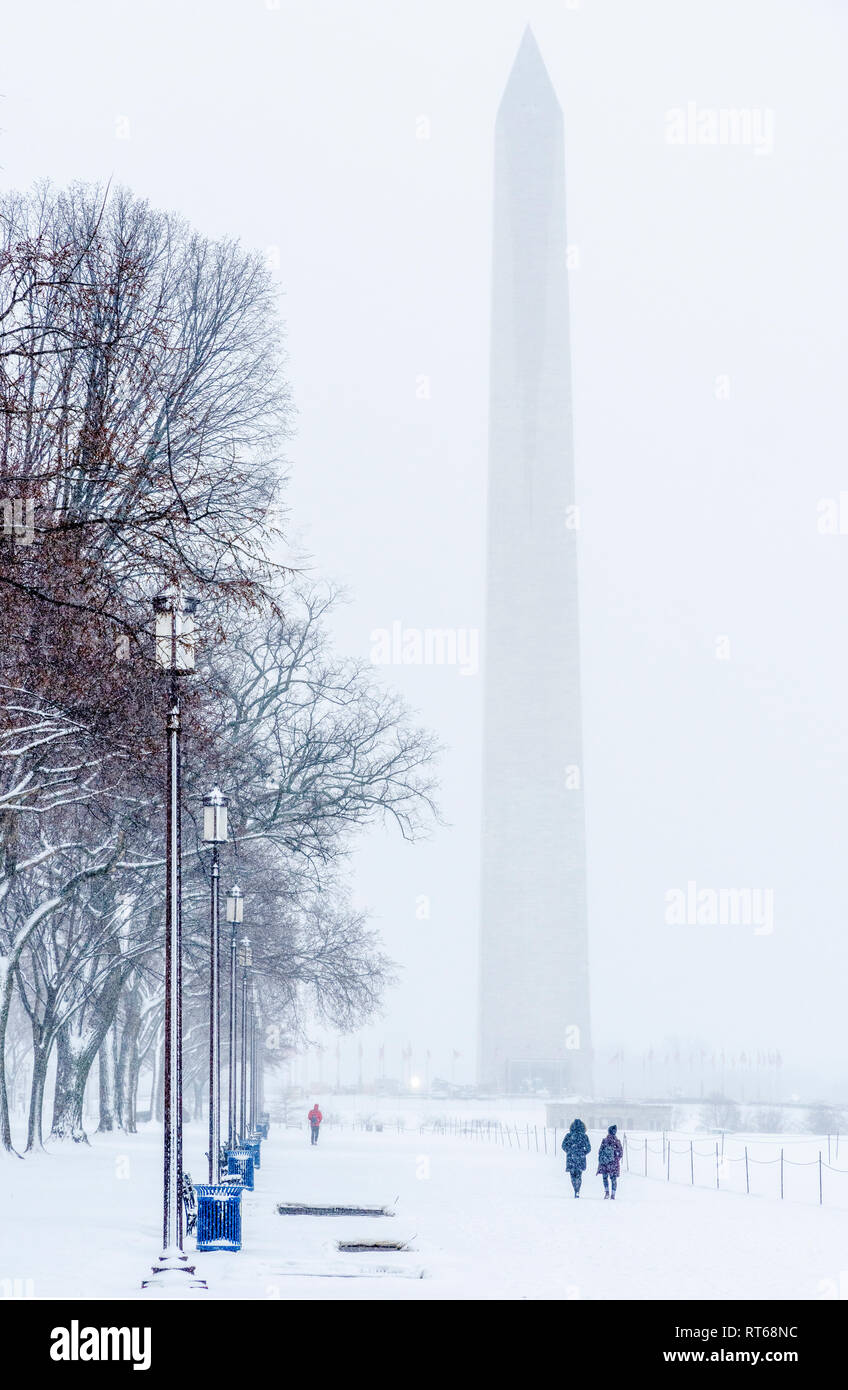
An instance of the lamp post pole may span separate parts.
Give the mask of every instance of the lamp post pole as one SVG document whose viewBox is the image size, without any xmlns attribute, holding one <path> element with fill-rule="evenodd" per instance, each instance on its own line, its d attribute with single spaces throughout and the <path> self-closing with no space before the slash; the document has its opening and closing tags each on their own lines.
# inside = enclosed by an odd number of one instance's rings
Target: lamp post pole
<svg viewBox="0 0 848 1390">
<path fill-rule="evenodd" d="M 253 1136 L 256 1132 L 257 1111 L 256 1104 L 257 1070 L 257 1009 L 256 988 L 254 980 L 251 995 L 250 1052 L 250 1096 L 249 1119 L 249 1131 Z"/>
<path fill-rule="evenodd" d="M 237 1102 L 236 1098 L 237 1018 L 236 1014 L 237 996 L 236 991 L 237 969 L 237 930 L 243 921 L 243 896 L 239 887 L 235 886 L 227 897 L 227 920 L 230 926 L 229 991 L 229 1055 L 228 1078 L 228 1149 L 234 1149 L 238 1143 L 236 1110 Z"/>
<path fill-rule="evenodd" d="M 209 1042 L 209 1105 L 208 1110 L 209 1132 L 209 1184 L 220 1182 L 220 928 L 219 895 L 220 868 L 219 845 L 227 840 L 227 800 L 217 787 L 204 800 L 203 840 L 212 845 L 211 876 Z"/>
<path fill-rule="evenodd" d="M 249 940 L 246 936 L 241 942 L 240 963 L 242 968 L 241 987 L 241 1044 L 240 1067 L 239 1139 L 242 1144 L 247 1137 L 246 1118 L 247 1097 L 246 1093 L 247 1077 L 247 996 L 248 974 L 252 959 Z"/>
<path fill-rule="evenodd" d="M 142 1287 L 173 1283 L 173 1275 L 195 1274 L 183 1250 L 182 1161 L 182 952 L 181 907 L 181 824 L 180 745 L 181 723 L 179 673 L 194 670 L 194 614 L 197 602 L 173 588 L 155 598 L 156 632 L 155 656 L 158 665 L 170 673 L 170 692 L 166 719 L 167 745 L 165 957 L 164 1120 L 163 1171 L 163 1250 L 148 1279 L 142 1281 Z M 205 1281 L 193 1279 L 190 1286 L 206 1289 Z"/>
<path fill-rule="evenodd" d="M 220 1178 L 220 1105 L 219 1074 L 220 1050 L 219 1017 L 219 851 L 216 843 L 212 853 L 211 880 L 210 965 L 209 1090 L 209 1184 L 216 1184 Z"/>
<path fill-rule="evenodd" d="M 259 1000 L 258 989 L 255 996 L 255 1076 L 254 1091 L 255 1125 L 260 1122 L 262 1112 L 261 1095 L 262 1061 L 262 1018 Z"/>
</svg>

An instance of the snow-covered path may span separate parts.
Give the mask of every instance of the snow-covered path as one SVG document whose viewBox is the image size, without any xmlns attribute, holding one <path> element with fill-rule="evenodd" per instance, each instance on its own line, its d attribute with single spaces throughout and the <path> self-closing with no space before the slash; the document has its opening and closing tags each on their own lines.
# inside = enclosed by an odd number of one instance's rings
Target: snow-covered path
<svg viewBox="0 0 848 1390">
<path fill-rule="evenodd" d="M 820 1298 L 838 1288 L 848 1246 L 848 1212 L 758 1199 L 624 1176 L 616 1204 L 601 1201 L 602 1186 L 589 1167 L 580 1201 L 574 1200 L 563 1168 L 551 1158 L 464 1139 L 428 1134 L 325 1129 L 315 1149 L 304 1131 L 275 1127 L 264 1147 L 255 1193 L 243 1196 L 243 1249 L 239 1254 L 215 1253 L 195 1257 L 212 1298 L 286 1299 L 641 1298 Z M 89 1149 L 70 1149 L 3 1163 L 0 1187 L 0 1280 L 10 1280 L 34 1298 L 144 1298 L 139 1285 L 158 1249 L 161 1137 L 153 1127 L 137 1136 L 98 1136 Z M 279 1201 L 391 1206 L 395 1219 L 279 1216 Z M 336 1240 L 411 1238 L 412 1250 L 388 1256 L 339 1253 Z M 189 1127 L 185 1137 L 186 1167 L 202 1181 L 203 1127 Z"/>
</svg>

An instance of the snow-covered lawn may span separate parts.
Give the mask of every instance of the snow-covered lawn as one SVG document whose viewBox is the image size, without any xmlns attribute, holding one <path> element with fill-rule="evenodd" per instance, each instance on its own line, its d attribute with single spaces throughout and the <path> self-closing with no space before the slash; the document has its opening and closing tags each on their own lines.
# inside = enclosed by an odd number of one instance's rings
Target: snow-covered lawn
<svg viewBox="0 0 848 1390">
<path fill-rule="evenodd" d="M 306 1131 L 274 1126 L 264 1147 L 255 1193 L 243 1195 L 243 1249 L 239 1254 L 217 1253 L 196 1256 L 197 1269 L 209 1283 L 209 1298 L 279 1299 L 653 1298 L 823 1298 L 847 1287 L 848 1211 L 623 1176 L 616 1203 L 604 1202 L 591 1158 L 580 1201 L 575 1201 L 561 1163 L 550 1156 L 429 1133 L 324 1128 L 319 1145 L 311 1148 Z M 139 1286 L 160 1246 L 161 1133 L 154 1125 L 136 1136 L 97 1136 L 89 1148 L 65 1147 L 23 1160 L 4 1158 L 0 1188 L 0 1282 L 0 1296 L 16 1289 L 36 1298 L 146 1298 Z M 279 1216 L 279 1202 L 390 1206 L 395 1218 Z M 410 1240 L 409 1252 L 374 1256 L 337 1252 L 337 1240 Z M 185 1163 L 196 1181 L 204 1181 L 204 1125 L 185 1131 Z"/>
</svg>

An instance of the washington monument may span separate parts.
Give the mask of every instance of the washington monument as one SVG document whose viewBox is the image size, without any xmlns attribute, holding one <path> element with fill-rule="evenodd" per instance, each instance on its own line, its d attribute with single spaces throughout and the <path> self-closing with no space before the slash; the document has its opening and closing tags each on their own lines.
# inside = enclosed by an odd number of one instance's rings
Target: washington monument
<svg viewBox="0 0 848 1390">
<path fill-rule="evenodd" d="M 577 558 L 578 514 L 575 507 L 562 111 L 532 32 L 527 27 L 496 120 L 487 539 L 487 597 L 482 855 L 479 1080 L 483 1086 L 514 1092 L 528 1089 L 591 1094 L 591 1074 Z"/>
</svg>

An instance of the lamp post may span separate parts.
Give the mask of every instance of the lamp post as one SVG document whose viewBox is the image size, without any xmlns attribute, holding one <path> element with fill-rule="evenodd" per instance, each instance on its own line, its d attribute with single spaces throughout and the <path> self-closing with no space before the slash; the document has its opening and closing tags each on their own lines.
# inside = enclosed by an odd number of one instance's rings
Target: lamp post
<svg viewBox="0 0 848 1390">
<path fill-rule="evenodd" d="M 257 1072 L 256 1107 L 257 1117 L 261 1121 L 264 1114 L 264 1056 L 263 1033 L 263 1016 L 257 993 Z"/>
<path fill-rule="evenodd" d="M 256 1097 L 257 1075 L 257 1031 L 258 1019 L 257 1015 L 258 1005 L 255 979 L 252 983 L 250 1007 L 250 1074 L 248 1130 L 251 1135 L 255 1135 L 256 1131 L 257 1112 Z"/>
<path fill-rule="evenodd" d="M 252 964 L 252 952 L 249 939 L 244 936 L 239 947 L 239 964 L 242 970 L 241 981 L 241 1041 L 240 1072 L 239 1131 L 239 1141 L 243 1143 L 247 1136 L 246 1117 L 247 1045 L 247 990 L 249 970 Z"/>
<path fill-rule="evenodd" d="M 228 839 L 227 814 L 228 800 L 217 787 L 203 799 L 203 841 L 212 846 L 211 880 L 210 953 L 209 1077 L 209 1183 L 214 1184 L 220 1181 L 220 981 L 219 886 L 220 872 L 219 845 Z"/>
<path fill-rule="evenodd" d="M 229 982 L 229 1058 L 228 1081 L 228 1149 L 235 1149 L 238 1139 L 236 1124 L 236 983 L 237 957 L 237 929 L 242 924 L 244 903 L 243 896 L 238 886 L 234 886 L 227 898 L 227 921 L 231 928 L 230 939 Z"/>
<path fill-rule="evenodd" d="M 178 587 L 172 587 L 154 599 L 155 627 L 155 660 L 158 667 L 169 674 L 170 688 L 166 721 L 167 747 L 165 963 L 164 1117 L 163 1178 L 163 1250 L 150 1279 L 142 1281 L 142 1287 L 174 1284 L 176 1275 L 195 1275 L 183 1250 L 182 1157 L 182 985 L 180 740 L 181 726 L 179 675 L 195 670 L 195 639 L 194 616 L 198 600 L 184 596 Z M 205 1280 L 191 1280 L 191 1287 L 206 1288 Z"/>
<path fill-rule="evenodd" d="M 258 990 L 254 979 L 252 994 L 252 1038 L 251 1061 L 251 1102 L 250 1125 L 251 1132 L 255 1133 L 261 1110 L 261 1015 Z"/>
</svg>

